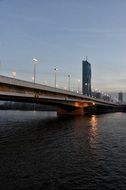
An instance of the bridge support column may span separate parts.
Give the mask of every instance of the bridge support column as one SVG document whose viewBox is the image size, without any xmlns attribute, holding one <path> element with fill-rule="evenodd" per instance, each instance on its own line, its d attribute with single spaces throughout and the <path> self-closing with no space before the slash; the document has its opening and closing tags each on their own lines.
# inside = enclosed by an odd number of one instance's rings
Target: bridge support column
<svg viewBox="0 0 126 190">
<path fill-rule="evenodd" d="M 84 108 L 80 107 L 82 108 L 77 108 L 73 110 L 69 110 L 60 108 L 57 110 L 57 115 L 62 116 L 73 115 L 77 116 L 75 115 L 84 115 Z"/>
</svg>

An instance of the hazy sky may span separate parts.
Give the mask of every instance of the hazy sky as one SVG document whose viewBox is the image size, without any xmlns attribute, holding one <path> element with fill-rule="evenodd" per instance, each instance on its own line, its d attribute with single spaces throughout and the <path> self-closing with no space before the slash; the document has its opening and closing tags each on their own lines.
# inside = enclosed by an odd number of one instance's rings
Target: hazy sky
<svg viewBox="0 0 126 190">
<path fill-rule="evenodd" d="M 0 70 L 0 74 L 11 76 L 12 71 L 16 72 L 17 78 L 21 78 L 27 80 L 31 80 L 33 73 L 33 68 L 32 59 L 34 58 L 38 59 L 37 68 L 37 81 L 41 83 L 46 83 L 52 85 L 54 84 L 54 68 L 58 67 L 57 76 L 57 82 L 60 86 L 67 86 L 69 73 L 71 76 L 71 83 L 72 87 L 76 87 L 78 84 L 77 80 L 81 79 L 82 59 L 85 59 L 88 55 L 88 60 L 91 64 L 92 68 L 92 84 L 93 88 L 97 88 L 106 91 L 126 91 L 126 0 L 0 0 L 0 63 L 1 61 Z"/>
</svg>

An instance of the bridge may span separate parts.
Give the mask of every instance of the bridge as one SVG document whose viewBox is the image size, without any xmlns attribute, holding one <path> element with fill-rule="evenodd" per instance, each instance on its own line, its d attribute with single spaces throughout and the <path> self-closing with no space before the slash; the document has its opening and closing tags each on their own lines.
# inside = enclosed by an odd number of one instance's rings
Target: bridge
<svg viewBox="0 0 126 190">
<path fill-rule="evenodd" d="M 21 80 L 14 78 L 3 76 L 0 75 L 0 100 L 3 101 L 10 101 L 21 102 L 36 103 L 50 105 L 56 106 L 57 108 L 57 113 L 60 115 L 68 114 L 71 115 L 80 115 L 84 114 L 86 110 L 95 110 L 96 108 L 100 110 L 107 110 L 112 111 L 118 108 L 119 105 L 110 101 L 105 101 L 103 100 L 90 97 L 77 93 L 70 91 L 56 88 L 44 85 L 26 81 Z"/>
</svg>

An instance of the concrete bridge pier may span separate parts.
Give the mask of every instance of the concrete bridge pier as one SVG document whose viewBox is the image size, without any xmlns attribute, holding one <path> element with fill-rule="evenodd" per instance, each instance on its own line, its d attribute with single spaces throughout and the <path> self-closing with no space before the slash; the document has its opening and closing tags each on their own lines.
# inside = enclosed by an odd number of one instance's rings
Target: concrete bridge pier
<svg viewBox="0 0 126 190">
<path fill-rule="evenodd" d="M 69 116 L 70 115 L 75 116 L 80 115 L 84 115 L 84 108 L 82 107 L 77 107 L 73 109 L 68 109 L 64 108 L 66 109 L 62 108 L 58 108 L 57 113 L 58 116 Z"/>
</svg>

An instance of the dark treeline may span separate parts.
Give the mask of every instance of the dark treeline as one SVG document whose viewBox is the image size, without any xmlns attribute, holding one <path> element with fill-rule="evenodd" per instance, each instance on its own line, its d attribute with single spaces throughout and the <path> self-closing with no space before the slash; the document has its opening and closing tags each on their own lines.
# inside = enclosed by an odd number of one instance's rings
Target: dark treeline
<svg viewBox="0 0 126 190">
<path fill-rule="evenodd" d="M 6 101 L 6 102 L 1 103 L 0 106 L 0 110 L 30 110 L 45 111 L 55 111 L 56 109 L 55 107 L 46 105 L 38 104 L 27 103 L 15 102 Z"/>
</svg>

